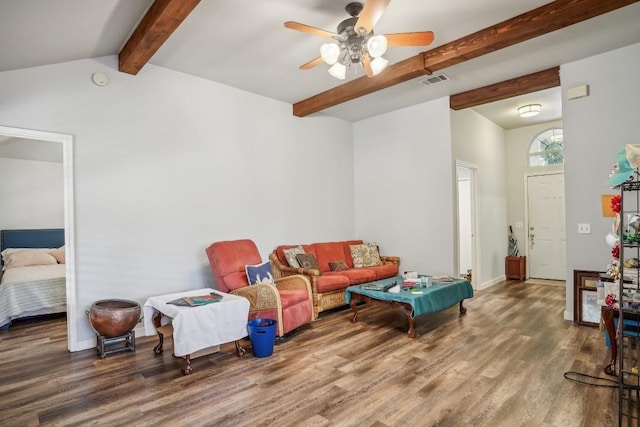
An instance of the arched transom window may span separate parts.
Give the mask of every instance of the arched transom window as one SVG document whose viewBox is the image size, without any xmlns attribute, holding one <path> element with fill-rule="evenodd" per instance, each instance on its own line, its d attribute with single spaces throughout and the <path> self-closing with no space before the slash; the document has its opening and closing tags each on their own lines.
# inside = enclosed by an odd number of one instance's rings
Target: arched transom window
<svg viewBox="0 0 640 427">
<path fill-rule="evenodd" d="M 532 141 L 529 148 L 528 158 L 530 167 L 552 166 L 557 165 L 563 165 L 564 161 L 564 153 L 563 132 L 561 128 L 552 128 L 539 133 Z"/>
</svg>

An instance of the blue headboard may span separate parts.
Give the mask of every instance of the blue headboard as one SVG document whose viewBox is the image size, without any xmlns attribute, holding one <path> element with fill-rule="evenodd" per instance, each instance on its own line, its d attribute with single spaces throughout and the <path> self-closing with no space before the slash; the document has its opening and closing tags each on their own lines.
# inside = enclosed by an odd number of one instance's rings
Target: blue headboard
<svg viewBox="0 0 640 427">
<path fill-rule="evenodd" d="M 65 245 L 64 234 L 64 229 L 21 229 L 17 230 L 0 230 L 0 252 L 7 248 L 57 248 Z"/>
</svg>

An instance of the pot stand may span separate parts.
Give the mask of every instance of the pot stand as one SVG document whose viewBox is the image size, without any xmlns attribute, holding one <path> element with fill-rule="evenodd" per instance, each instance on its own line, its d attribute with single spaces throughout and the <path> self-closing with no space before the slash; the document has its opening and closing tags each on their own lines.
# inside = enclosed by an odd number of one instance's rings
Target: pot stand
<svg viewBox="0 0 640 427">
<path fill-rule="evenodd" d="M 131 331 L 123 335 L 115 337 L 106 337 L 101 335 L 97 335 L 97 349 L 102 359 L 104 359 L 107 355 L 125 351 L 135 351 L 135 331 L 131 329 Z M 124 346 L 113 348 L 115 344 L 124 343 Z"/>
</svg>

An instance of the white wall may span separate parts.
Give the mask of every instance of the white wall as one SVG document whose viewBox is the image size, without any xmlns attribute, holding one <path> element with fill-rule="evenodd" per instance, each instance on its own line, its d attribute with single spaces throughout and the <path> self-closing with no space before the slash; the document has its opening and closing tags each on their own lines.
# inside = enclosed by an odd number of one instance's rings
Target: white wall
<svg viewBox="0 0 640 427">
<path fill-rule="evenodd" d="M 478 166 L 477 183 L 478 198 L 476 202 L 477 242 L 478 271 L 473 271 L 473 279 L 476 289 L 483 289 L 505 278 L 504 260 L 508 250 L 507 197 L 507 166 L 505 132 L 502 128 L 470 109 L 457 111 L 451 110 L 451 119 L 453 154 L 455 159 Z"/>
<path fill-rule="evenodd" d="M 449 109 L 449 101 L 447 97 L 357 122 L 353 126 L 354 141 L 355 209 L 356 235 L 360 238 L 379 243 L 382 255 L 395 255 L 401 257 L 401 269 L 415 270 L 427 274 L 441 274 L 454 275 L 454 205 L 453 192 L 455 177 L 451 155 Z"/>
<path fill-rule="evenodd" d="M 561 78 L 563 98 L 563 131 L 565 143 L 565 172 L 567 244 L 567 293 L 565 319 L 573 319 L 573 270 L 604 270 L 611 260 L 610 251 L 604 239 L 611 226 L 611 218 L 603 218 L 601 212 L 600 195 L 613 192 L 605 184 L 619 150 L 626 144 L 640 144 L 639 111 L 637 105 L 640 94 L 640 43 L 561 66 Z M 589 85 L 590 96 L 573 100 L 566 100 L 567 89 L 584 84 Z M 591 223 L 591 235 L 577 235 L 577 223 Z"/>
<path fill-rule="evenodd" d="M 76 270 L 78 317 L 69 321 L 77 322 L 79 346 L 93 347 L 96 340 L 83 311 L 94 301 L 105 298 L 128 298 L 143 303 L 149 296 L 214 285 L 204 250 L 212 242 L 225 239 L 250 238 L 256 242 L 264 259 L 277 244 L 334 240 L 354 237 L 353 147 L 350 123 L 327 117 L 295 118 L 290 105 L 149 64 L 136 77 L 118 72 L 116 56 L 0 73 L 0 125 L 42 130 L 74 135 Z M 103 71 L 111 82 L 104 88 L 91 83 L 92 72 Z"/>
<path fill-rule="evenodd" d="M 64 228 L 64 210 L 63 169 L 61 163 L 5 158 L 0 158 L 0 199 L 2 208 L 0 210 L 0 229 Z"/>
<path fill-rule="evenodd" d="M 528 156 L 530 144 L 535 136 L 548 129 L 556 127 L 563 128 L 562 121 L 553 121 L 545 123 L 523 127 L 506 131 L 507 151 L 507 162 L 508 214 L 508 222 L 512 227 L 517 240 L 521 255 L 525 255 L 526 243 L 525 228 L 515 228 L 517 222 L 525 223 L 525 176 L 530 175 L 551 172 L 563 172 L 563 166 L 551 166 L 534 168 L 528 167 Z"/>
</svg>

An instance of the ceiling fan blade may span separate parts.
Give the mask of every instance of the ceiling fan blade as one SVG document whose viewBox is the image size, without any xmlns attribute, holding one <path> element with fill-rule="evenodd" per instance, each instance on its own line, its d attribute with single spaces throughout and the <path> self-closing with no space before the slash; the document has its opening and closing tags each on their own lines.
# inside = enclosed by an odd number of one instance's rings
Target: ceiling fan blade
<svg viewBox="0 0 640 427">
<path fill-rule="evenodd" d="M 318 57 L 304 64 L 299 67 L 302 70 L 308 70 L 324 62 L 321 57 Z"/>
<path fill-rule="evenodd" d="M 360 34 L 366 34 L 370 33 L 372 29 L 383 14 L 390 1 L 391 0 L 367 0 L 362 10 L 360 13 L 354 29 Z"/>
<path fill-rule="evenodd" d="M 370 57 L 367 53 L 363 58 L 362 63 L 363 68 L 365 73 L 368 77 L 373 77 L 373 71 L 371 67 L 370 61 Z"/>
<path fill-rule="evenodd" d="M 434 36 L 433 32 L 429 31 L 425 31 L 423 32 L 397 33 L 383 35 L 386 37 L 388 46 L 425 46 L 430 44 L 434 41 Z"/>
<path fill-rule="evenodd" d="M 334 33 L 313 27 L 303 24 L 291 21 L 284 22 L 284 27 L 294 30 L 303 32 L 314 35 L 328 38 L 332 38 L 338 34 Z"/>
</svg>

